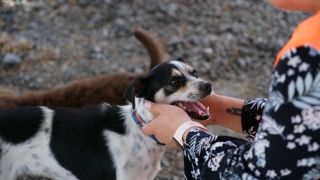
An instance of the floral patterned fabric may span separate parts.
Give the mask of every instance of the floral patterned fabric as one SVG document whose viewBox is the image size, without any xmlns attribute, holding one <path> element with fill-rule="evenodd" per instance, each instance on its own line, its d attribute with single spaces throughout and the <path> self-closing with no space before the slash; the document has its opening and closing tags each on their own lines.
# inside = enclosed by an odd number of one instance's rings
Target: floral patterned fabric
<svg viewBox="0 0 320 180">
<path fill-rule="evenodd" d="M 244 104 L 242 118 L 242 124 L 243 130 L 249 140 L 254 140 L 251 142 L 231 137 L 211 135 L 200 129 L 193 129 L 186 138 L 184 154 L 185 170 L 185 179 L 279 179 L 320 179 L 320 51 L 305 44 L 304 46 L 292 49 L 283 55 L 276 68 L 272 79 L 268 101 L 264 99 L 247 100 Z M 263 112 L 261 117 L 262 108 Z"/>
<path fill-rule="evenodd" d="M 255 137 L 257 130 L 261 121 L 261 117 L 263 112 L 263 110 L 266 104 L 267 100 L 263 98 L 257 98 L 253 100 L 246 100 L 244 103 L 242 110 L 241 118 L 242 120 L 242 128 L 246 138 L 250 141 L 252 141 Z"/>
</svg>

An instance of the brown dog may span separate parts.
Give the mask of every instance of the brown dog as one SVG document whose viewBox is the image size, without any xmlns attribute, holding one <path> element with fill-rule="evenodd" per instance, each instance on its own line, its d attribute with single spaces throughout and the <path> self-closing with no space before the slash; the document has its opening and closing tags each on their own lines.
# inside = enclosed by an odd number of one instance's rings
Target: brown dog
<svg viewBox="0 0 320 180">
<path fill-rule="evenodd" d="M 20 106 L 52 106 L 75 107 L 79 107 L 90 104 L 98 104 L 104 102 L 112 104 L 122 105 L 126 103 L 126 99 L 124 97 L 124 92 L 134 80 L 139 76 L 144 76 L 147 72 L 141 74 L 137 74 L 126 72 L 120 72 L 122 73 L 117 73 L 102 75 L 96 77 L 79 80 L 70 83 L 64 86 L 58 87 L 45 91 L 29 92 L 23 93 L 18 95 L 11 91 L 0 87 L 0 109 L 10 108 Z M 150 57 L 150 69 L 164 60 L 164 52 L 162 47 L 159 42 L 156 41 L 152 35 L 145 31 L 141 30 L 135 30 L 133 33 L 138 40 L 144 45 Z M 5 94 L 1 92 L 12 92 Z"/>
<path fill-rule="evenodd" d="M 8 108 L 17 106 L 16 103 L 17 98 L 17 94 L 13 91 L 0 86 L 0 109 Z"/>
</svg>

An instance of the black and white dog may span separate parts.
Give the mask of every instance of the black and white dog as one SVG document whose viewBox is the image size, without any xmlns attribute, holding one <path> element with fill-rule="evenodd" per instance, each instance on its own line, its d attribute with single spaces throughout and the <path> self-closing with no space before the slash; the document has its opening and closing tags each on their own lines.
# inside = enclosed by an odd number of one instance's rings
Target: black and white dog
<svg viewBox="0 0 320 180">
<path fill-rule="evenodd" d="M 173 104 L 182 108 L 194 119 L 204 120 L 209 117 L 208 109 L 203 106 L 199 101 L 211 94 L 212 90 L 211 84 L 198 79 L 196 70 L 185 63 L 182 59 L 162 63 L 155 67 L 144 77 L 137 78 L 124 94 L 131 104 L 123 106 L 116 106 L 104 104 L 77 109 L 52 107 L 26 107 L 4 110 L 0 111 L 0 146 L 1 150 L 0 163 L 0 180 L 14 180 L 21 175 L 39 176 L 62 180 L 102 180 L 109 179 L 128 180 L 133 179 L 150 180 L 155 177 L 160 168 L 160 161 L 166 147 L 161 145 L 153 137 L 143 136 L 140 127 L 155 117 L 143 107 L 144 99 L 158 103 Z"/>
</svg>

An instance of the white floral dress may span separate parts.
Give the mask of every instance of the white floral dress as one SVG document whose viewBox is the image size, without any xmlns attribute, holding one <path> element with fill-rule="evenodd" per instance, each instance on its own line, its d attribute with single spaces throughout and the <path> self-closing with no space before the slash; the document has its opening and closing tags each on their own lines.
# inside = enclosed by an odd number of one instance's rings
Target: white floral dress
<svg viewBox="0 0 320 180">
<path fill-rule="evenodd" d="M 308 45 L 305 45 L 300 47 L 292 49 L 282 56 L 274 72 L 270 88 L 270 93 L 268 101 L 261 98 L 245 101 L 242 111 L 242 126 L 245 134 L 249 141 L 245 141 L 240 139 L 224 136 L 218 136 L 209 134 L 199 129 L 195 129 L 190 132 L 186 138 L 184 154 L 185 170 L 185 179 L 262 179 L 320 179 L 320 51 Z"/>
</svg>

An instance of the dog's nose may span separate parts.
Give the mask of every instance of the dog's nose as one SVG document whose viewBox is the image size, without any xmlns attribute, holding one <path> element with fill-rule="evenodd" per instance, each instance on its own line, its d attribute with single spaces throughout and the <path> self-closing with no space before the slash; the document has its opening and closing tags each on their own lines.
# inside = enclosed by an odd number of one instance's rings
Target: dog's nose
<svg viewBox="0 0 320 180">
<path fill-rule="evenodd" d="M 200 85 L 200 89 L 205 92 L 211 92 L 212 88 L 212 85 L 209 83 L 204 83 Z"/>
</svg>

